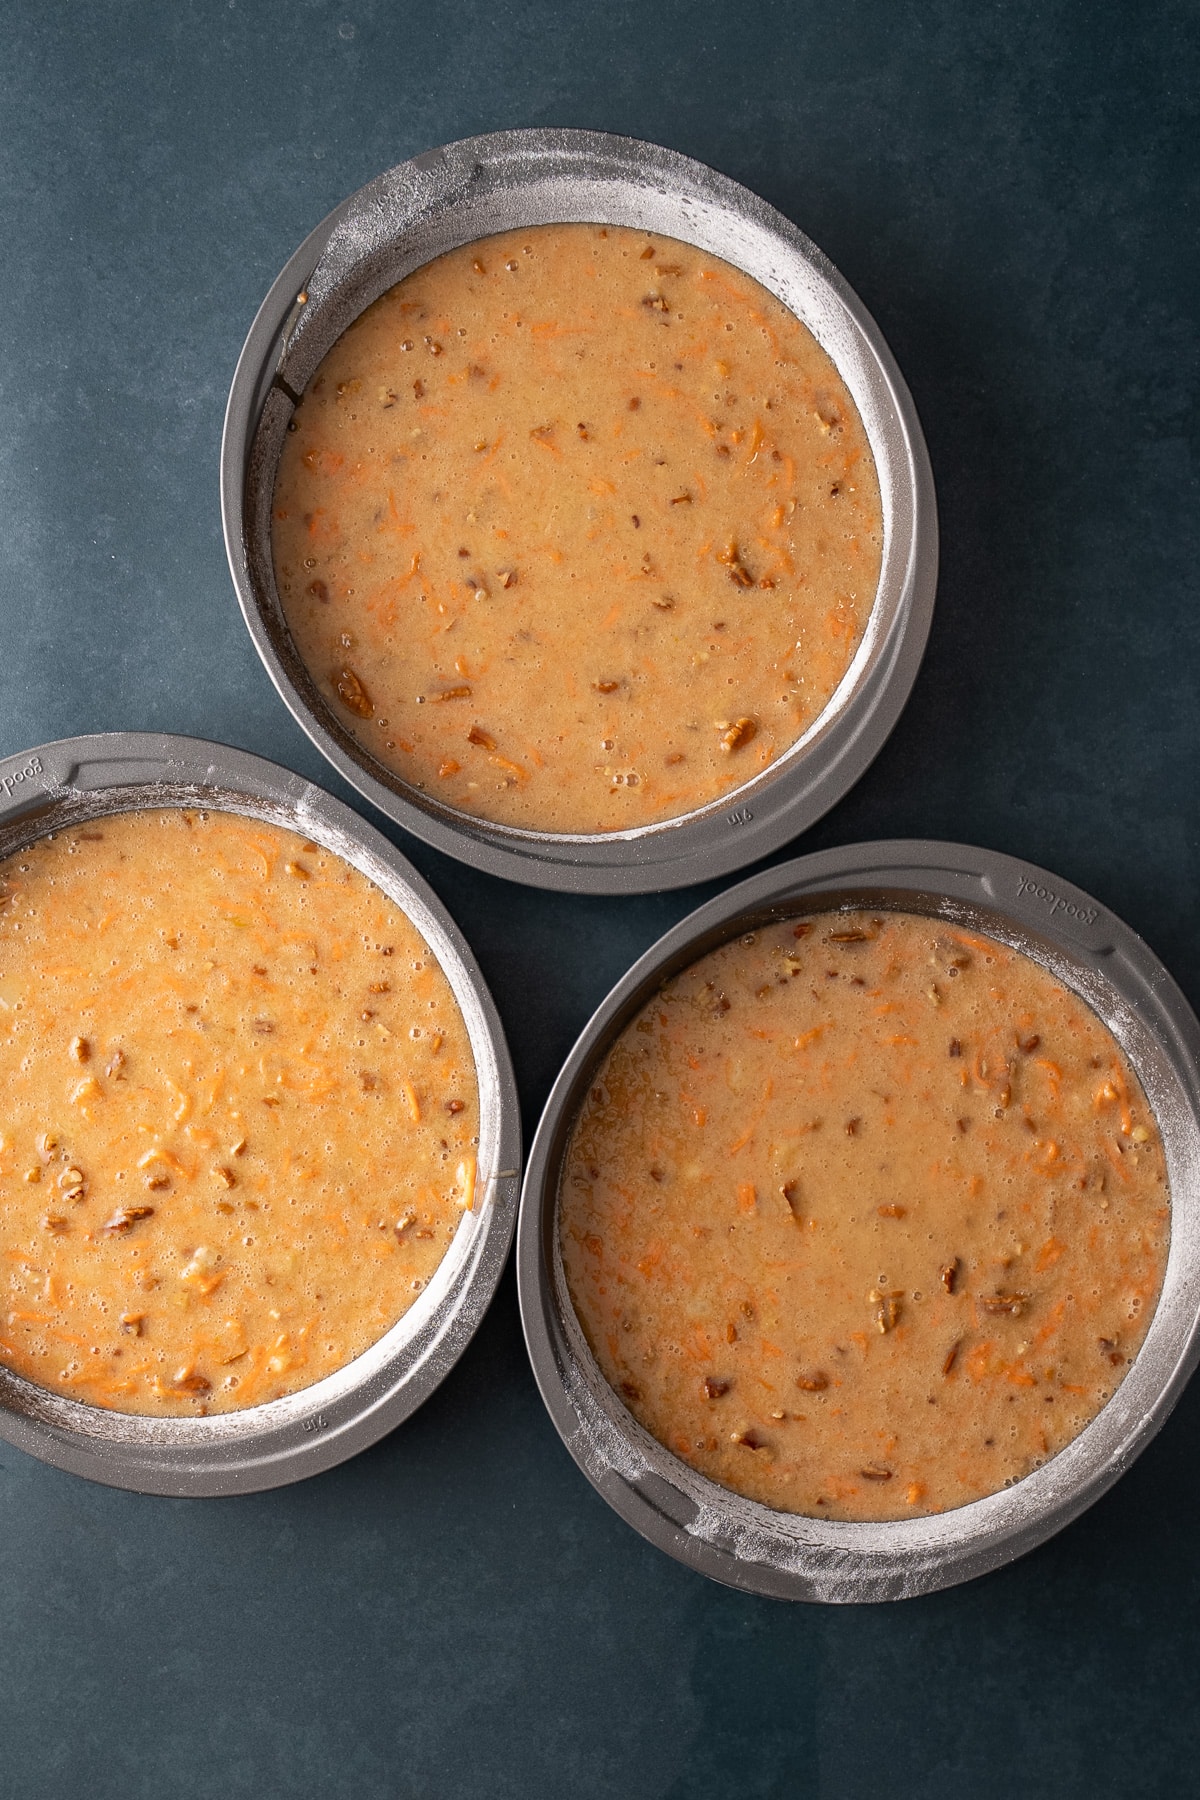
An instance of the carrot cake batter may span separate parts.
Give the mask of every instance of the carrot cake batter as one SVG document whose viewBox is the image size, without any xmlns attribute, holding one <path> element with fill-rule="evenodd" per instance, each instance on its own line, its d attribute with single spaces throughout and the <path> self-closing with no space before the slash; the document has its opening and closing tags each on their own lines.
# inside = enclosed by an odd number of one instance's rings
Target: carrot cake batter
<svg viewBox="0 0 1200 1800">
<path fill-rule="evenodd" d="M 797 318 L 748 275 L 689 245 L 623 228 L 568 224 L 519 229 L 450 252 L 398 283 L 350 327 L 321 364 L 291 421 L 274 489 L 273 550 L 280 600 L 299 653 L 344 726 L 391 772 L 454 808 L 528 831 L 600 833 L 644 826 L 722 799 L 784 753 L 824 711 L 860 643 L 878 586 L 883 532 L 878 480 L 862 422 L 832 362 Z"/>
<path fill-rule="evenodd" d="M 671 981 L 620 1036 L 599 1071 L 575 1129 L 560 1190 L 560 1236 L 566 1275 L 578 1316 L 605 1376 L 643 1426 L 689 1464 L 734 1491 L 785 1511 L 848 1520 L 892 1519 L 953 1508 L 1017 1481 L 1071 1441 L 1106 1403 L 1145 1336 L 1162 1281 L 1169 1240 L 1169 1199 L 1161 1140 L 1143 1090 L 1111 1034 L 1086 1004 L 1034 961 L 992 940 L 926 917 L 846 911 L 777 924 L 722 947 Z"/>
<path fill-rule="evenodd" d="M 432 1276 L 475 1193 L 476 1079 L 466 1028 L 448 983 L 428 946 L 394 902 L 338 856 L 266 822 L 217 811 L 155 810 L 114 815 L 46 837 L 0 864 L 0 1362 L 53 1392 L 121 1412 L 188 1415 L 247 1407 L 303 1389 L 362 1353 L 407 1311 Z"/>
</svg>

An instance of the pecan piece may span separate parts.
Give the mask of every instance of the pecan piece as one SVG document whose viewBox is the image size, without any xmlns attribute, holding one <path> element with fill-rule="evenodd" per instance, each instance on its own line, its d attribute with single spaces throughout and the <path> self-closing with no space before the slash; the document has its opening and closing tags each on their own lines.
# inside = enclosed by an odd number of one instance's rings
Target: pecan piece
<svg viewBox="0 0 1200 1800">
<path fill-rule="evenodd" d="M 744 716 L 728 724 L 719 724 L 718 728 L 722 730 L 721 743 L 722 749 L 727 753 L 731 753 L 745 746 L 757 735 L 758 728 L 756 720 L 749 716 Z"/>
<path fill-rule="evenodd" d="M 153 1206 L 131 1206 L 118 1209 L 100 1228 L 103 1232 L 118 1233 L 128 1231 L 135 1224 L 153 1215 L 155 1210 Z"/>
<path fill-rule="evenodd" d="M 196 1372 L 186 1369 L 180 1369 L 172 1379 L 172 1384 L 176 1389 L 189 1394 L 198 1395 L 210 1392 L 212 1384 L 208 1379 Z"/>
<path fill-rule="evenodd" d="M 901 1319 L 903 1294 L 896 1292 L 885 1292 L 878 1289 L 872 1289 L 867 1297 L 874 1308 L 873 1316 L 879 1333 L 884 1334 L 894 1329 Z"/>
<path fill-rule="evenodd" d="M 982 1310 L 990 1315 L 1020 1316 L 1028 1307 L 1029 1295 L 1022 1292 L 1007 1292 L 999 1291 L 993 1295 L 980 1297 L 979 1304 Z"/>
<path fill-rule="evenodd" d="M 728 567 L 731 580 L 740 588 L 749 588 L 754 586 L 754 578 L 743 562 L 736 542 L 731 540 L 722 551 L 718 553 L 718 560 Z"/>
<path fill-rule="evenodd" d="M 373 717 L 374 706 L 360 677 L 349 666 L 344 666 L 339 670 L 335 670 L 330 677 L 335 693 L 345 708 L 356 716 L 367 718 Z"/>
</svg>

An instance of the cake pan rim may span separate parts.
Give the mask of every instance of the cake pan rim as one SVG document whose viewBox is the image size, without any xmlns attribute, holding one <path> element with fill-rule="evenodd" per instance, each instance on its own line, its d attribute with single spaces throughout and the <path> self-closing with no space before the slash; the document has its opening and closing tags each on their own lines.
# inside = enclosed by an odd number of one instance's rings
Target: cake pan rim
<svg viewBox="0 0 1200 1800">
<path fill-rule="evenodd" d="M 292 255 L 262 302 L 237 364 L 228 400 L 221 449 L 222 516 L 228 562 L 243 619 L 276 691 L 312 742 L 339 773 L 388 818 L 445 853 L 502 878 L 559 891 L 615 894 L 667 890 L 740 871 L 809 828 L 847 793 L 883 748 L 911 694 L 931 628 L 938 565 L 938 527 L 932 470 L 913 400 L 881 331 L 856 292 L 798 226 L 745 186 L 678 152 L 635 138 L 586 130 L 524 128 L 459 139 L 385 171 L 341 202 Z M 315 705 L 293 678 L 275 642 L 278 629 L 252 575 L 245 501 L 253 442 L 285 340 L 281 334 L 331 237 L 357 204 L 400 177 L 434 182 L 447 158 L 491 168 L 507 157 L 517 164 L 568 152 L 595 159 L 624 160 L 630 172 L 674 170 L 680 197 L 689 178 L 696 192 L 717 193 L 729 213 L 772 231 L 781 253 L 801 260 L 835 300 L 887 393 L 878 431 L 894 431 L 905 463 L 897 514 L 905 520 L 903 574 L 896 577 L 893 618 L 843 706 L 830 705 L 811 729 L 818 735 L 809 751 L 791 751 L 720 801 L 627 834 L 528 834 L 417 798 L 358 745 L 322 696 Z M 451 183 L 446 209 L 463 204 L 465 195 Z"/>
<path fill-rule="evenodd" d="M 550 1092 L 527 1157 L 517 1235 L 517 1277 L 522 1320 L 535 1379 L 559 1435 L 586 1477 L 623 1518 L 657 1547 L 720 1583 L 770 1597 L 844 1603 L 912 1597 L 974 1578 L 1034 1549 L 1101 1497 L 1162 1427 L 1200 1357 L 1200 1245 L 1180 1239 L 1179 1262 L 1169 1260 L 1163 1295 L 1145 1341 L 1112 1398 L 1081 1433 L 1032 1475 L 993 1495 L 942 1514 L 879 1524 L 842 1523 L 773 1512 L 707 1481 L 659 1446 L 618 1402 L 585 1347 L 590 1369 L 578 1366 L 579 1325 L 563 1330 L 553 1271 L 560 1160 L 581 1093 L 597 1061 L 661 980 L 756 921 L 824 908 L 811 902 L 883 904 L 882 893 L 934 899 L 944 885 L 950 906 L 994 918 L 1000 938 L 1057 947 L 1066 961 L 1123 957 L 1121 982 L 1104 975 L 1127 1006 L 1142 1002 L 1150 1010 L 1136 1025 L 1154 1041 L 1176 1081 L 1190 1128 L 1187 1159 L 1200 1205 L 1200 1024 L 1179 987 L 1144 941 L 1114 914 L 1074 885 L 1020 858 L 976 847 L 932 840 L 883 840 L 812 853 L 753 876 L 689 914 L 651 946 L 611 989 L 580 1034 Z M 1107 1413 L 1111 1432 L 1148 1381 L 1154 1390 L 1107 1460 L 1059 1493 L 1056 1487 L 1090 1454 Z M 747 1516 L 764 1534 L 779 1533 L 788 1567 L 745 1554 Z M 714 1536 L 695 1501 L 697 1491 L 736 1522 L 724 1545 Z M 599 1387 L 619 1425 L 585 1416 Z M 1168 1368 L 1148 1376 L 1147 1346 L 1158 1354 L 1169 1332 Z M 596 1450 L 598 1438 L 623 1434 L 610 1464 Z M 1172 1190 L 1172 1256 L 1184 1209 Z M 1058 920 L 1069 906 L 1072 937 Z"/>
<path fill-rule="evenodd" d="M 332 1374 L 282 1400 L 200 1419 L 154 1419 L 66 1401 L 5 1370 L 0 1376 L 0 1437 L 41 1460 L 108 1485 L 176 1497 L 253 1492 L 305 1478 L 357 1454 L 409 1417 L 450 1373 L 487 1311 L 505 1266 L 515 1227 L 521 1153 L 520 1111 L 513 1070 L 499 1014 L 466 938 L 428 882 L 382 833 L 329 791 L 273 761 L 222 743 L 175 734 L 117 731 L 58 740 L 0 759 L 0 855 L 88 817 L 153 807 L 190 805 L 239 812 L 230 802 L 242 798 L 247 813 L 313 837 L 374 880 L 420 931 L 450 981 L 468 1027 L 480 1090 L 481 1125 L 486 1114 L 494 1156 L 476 1226 L 451 1244 L 420 1299 L 377 1343 Z"/>
</svg>

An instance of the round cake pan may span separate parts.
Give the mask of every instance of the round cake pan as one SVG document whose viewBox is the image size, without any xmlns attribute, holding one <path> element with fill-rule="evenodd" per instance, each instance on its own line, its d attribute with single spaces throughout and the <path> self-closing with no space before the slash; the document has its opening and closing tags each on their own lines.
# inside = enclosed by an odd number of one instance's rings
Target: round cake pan
<svg viewBox="0 0 1200 1800">
<path fill-rule="evenodd" d="M 251 816 L 298 832 L 355 866 L 399 907 L 428 943 L 450 984 L 469 1032 L 480 1094 L 479 1195 L 417 1303 L 375 1345 L 337 1372 L 288 1397 L 235 1412 L 195 1419 L 138 1417 L 58 1397 L 0 1368 L 0 1436 L 48 1463 L 114 1486 L 181 1497 L 248 1492 L 290 1483 L 339 1463 L 375 1441 L 410 1415 L 453 1367 L 483 1316 L 504 1267 L 515 1221 L 521 1147 L 517 1094 L 503 1031 L 490 995 L 465 940 L 426 883 L 387 840 L 327 793 L 275 764 L 222 745 L 182 737 L 120 733 L 64 740 L 0 762 L 0 857 L 6 857 L 48 834 L 108 814 L 152 808 L 197 807 Z"/>
<path fill-rule="evenodd" d="M 1200 1353 L 1200 1027 L 1184 996 L 1144 943 L 1111 913 L 1065 881 L 1006 856 L 954 844 L 904 841 L 858 845 L 802 858 L 751 879 L 691 915 L 647 952 L 605 1000 L 575 1046 L 549 1098 L 528 1161 L 518 1232 L 519 1301 L 534 1371 L 554 1424 L 584 1474 L 622 1517 L 659 1548 L 719 1582 L 773 1597 L 830 1602 L 875 1601 L 913 1596 L 967 1580 L 1029 1551 L 1082 1512 L 1116 1480 L 1164 1423 Z M 1114 1395 L 1081 1434 L 1037 1471 L 987 1498 L 932 1516 L 882 1523 L 845 1523 L 794 1515 L 742 1498 L 699 1474 L 658 1443 L 630 1414 L 602 1376 L 574 1314 L 564 1276 L 557 1229 L 557 1192 L 573 1123 L 601 1059 L 623 1028 L 665 980 L 732 937 L 782 918 L 844 908 L 894 909 L 924 914 L 993 936 L 1034 958 L 1088 1002 L 1117 1038 L 1144 1086 L 1163 1137 L 1171 1194 L 1171 1239 L 1164 1286 L 1146 1338 Z"/>
<path fill-rule="evenodd" d="M 231 386 L 222 447 L 222 504 L 227 553 L 243 614 L 263 662 L 289 709 L 332 765 L 383 813 L 437 848 L 487 871 L 533 885 L 580 892 L 615 893 L 667 889 L 726 874 L 770 852 L 815 822 L 862 774 L 889 735 L 912 688 L 930 627 L 937 570 L 937 512 L 928 455 L 910 395 L 873 319 L 831 264 L 798 229 L 751 192 L 700 164 L 661 147 L 600 133 L 538 129 L 497 133 L 450 144 L 386 172 L 343 203 L 305 241 L 273 284 L 249 333 Z M 586 836 L 529 832 L 483 821 L 440 803 L 387 770 L 352 736 L 300 661 L 281 611 L 271 554 L 271 506 L 281 442 L 296 404 L 326 353 L 357 316 L 395 282 L 448 250 L 511 227 L 573 221 L 623 225 L 674 237 L 736 264 L 774 294 L 804 322 L 833 360 L 859 409 L 877 465 L 885 523 L 879 588 L 862 644 L 828 706 L 797 744 L 754 779 L 701 810 L 634 830 Z"/>
</svg>

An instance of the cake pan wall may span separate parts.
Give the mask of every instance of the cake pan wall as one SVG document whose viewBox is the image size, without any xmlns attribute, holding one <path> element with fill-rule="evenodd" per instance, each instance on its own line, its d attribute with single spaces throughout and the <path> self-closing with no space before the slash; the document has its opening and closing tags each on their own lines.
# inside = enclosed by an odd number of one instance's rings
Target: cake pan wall
<svg viewBox="0 0 1200 1800">
<path fill-rule="evenodd" d="M 480 1102 L 479 1193 L 425 1291 L 407 1313 L 377 1343 L 341 1370 L 283 1399 L 203 1419 L 153 1418 L 109 1411 L 52 1394 L 0 1368 L 0 1437 L 54 1465 L 114 1486 L 170 1495 L 209 1495 L 252 1491 L 292 1482 L 353 1456 L 408 1417 L 448 1373 L 482 1319 L 504 1266 L 515 1222 L 521 1149 L 519 1111 L 512 1069 L 499 1018 L 468 944 L 427 884 L 386 839 L 322 789 L 266 760 L 217 744 L 180 737 L 123 733 L 63 740 L 0 762 L 0 858 L 19 851 L 46 834 L 110 814 L 151 808 L 190 807 L 248 815 L 301 833 L 360 870 L 400 908 L 426 940 L 448 978 L 466 1024 L 477 1071 Z"/>
<path fill-rule="evenodd" d="M 912 399 L 873 319 L 825 256 L 791 223 L 738 183 L 663 147 L 600 133 L 541 129 L 495 133 L 442 147 L 390 170 L 349 198 L 312 233 L 274 282 L 250 331 L 231 386 L 222 447 L 222 510 L 230 568 L 246 624 L 274 684 L 296 719 L 339 772 L 391 819 L 443 851 L 509 879 L 570 891 L 622 893 L 671 888 L 729 873 L 775 849 L 815 822 L 857 780 L 885 742 L 911 690 L 927 639 L 936 585 L 937 525 L 932 473 Z M 572 221 L 626 225 L 681 239 L 741 267 L 800 316 L 836 364 L 862 416 L 878 470 L 884 514 L 884 565 L 863 642 L 830 704 L 798 743 L 752 780 L 701 810 L 635 830 L 586 836 L 519 831 L 465 814 L 402 782 L 358 743 L 297 656 L 280 607 L 271 554 L 271 503 L 280 447 L 295 404 L 324 356 L 351 322 L 392 284 L 445 251 L 511 227 Z"/>
</svg>

